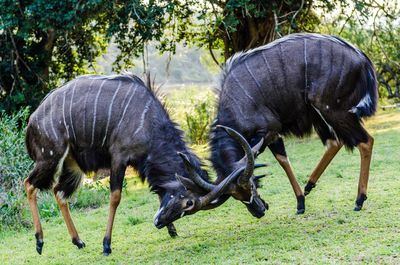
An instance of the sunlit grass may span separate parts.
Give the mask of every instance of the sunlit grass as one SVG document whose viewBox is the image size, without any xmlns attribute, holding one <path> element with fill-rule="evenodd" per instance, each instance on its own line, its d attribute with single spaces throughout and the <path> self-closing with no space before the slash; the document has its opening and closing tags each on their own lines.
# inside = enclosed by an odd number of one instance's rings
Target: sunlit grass
<svg viewBox="0 0 400 265">
<path fill-rule="evenodd" d="M 296 201 L 286 176 L 271 154 L 266 151 L 258 159 L 272 165 L 259 171 L 273 173 L 264 180 L 260 192 L 271 208 L 262 219 L 254 219 L 242 204 L 231 199 L 219 208 L 182 218 L 175 223 L 180 237 L 171 239 L 166 230 L 156 230 L 151 221 L 159 205 L 157 196 L 149 192 L 146 185 L 141 184 L 133 171 L 128 172 L 127 184 L 114 226 L 112 243 L 113 253 L 108 257 L 101 256 L 102 242 L 108 215 L 108 205 L 94 209 L 73 210 L 72 214 L 79 232 L 87 247 L 79 250 L 72 244 L 61 215 L 49 218 L 43 222 L 45 244 L 42 257 L 35 252 L 34 230 L 0 231 L 0 264 L 198 264 L 280 264 L 284 263 L 307 264 L 345 263 L 400 264 L 400 256 L 400 111 L 381 112 L 365 123 L 375 140 L 375 145 L 370 177 L 368 198 L 361 213 L 353 211 L 357 189 L 359 169 L 359 156 L 357 148 L 351 154 L 344 149 L 340 151 L 319 181 L 317 186 L 306 199 L 306 214 L 295 215 Z M 287 151 L 298 179 L 302 186 L 306 183 L 307 177 L 324 152 L 324 148 L 316 136 L 305 139 L 285 139 Z M 207 146 L 195 147 L 195 152 L 207 157 Z"/>
</svg>

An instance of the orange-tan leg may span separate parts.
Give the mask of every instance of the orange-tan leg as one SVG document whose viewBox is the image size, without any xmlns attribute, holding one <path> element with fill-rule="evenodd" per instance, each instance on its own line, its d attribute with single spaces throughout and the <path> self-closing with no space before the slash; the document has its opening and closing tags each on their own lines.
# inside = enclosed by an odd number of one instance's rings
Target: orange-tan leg
<svg viewBox="0 0 400 265">
<path fill-rule="evenodd" d="M 28 201 L 30 208 L 32 214 L 35 231 L 36 245 L 36 249 L 39 254 L 42 254 L 42 250 L 44 242 L 43 239 L 43 232 L 40 220 L 39 212 L 37 204 L 37 190 L 34 186 L 29 183 L 28 179 L 27 177 L 24 181 L 24 185 L 27 196 Z"/>
<path fill-rule="evenodd" d="M 311 174 L 307 183 L 304 189 L 304 195 L 308 195 L 313 188 L 314 188 L 316 183 L 327 167 L 343 145 L 339 142 L 335 140 L 332 140 L 328 139 L 327 142 L 327 148 L 323 156 L 318 164 L 314 170 Z"/>
<path fill-rule="evenodd" d="M 283 140 L 280 136 L 279 138 L 275 140 L 275 141 L 268 145 L 268 147 L 274 155 L 277 160 L 281 166 L 284 170 L 289 180 L 297 199 L 297 214 L 303 214 L 305 211 L 305 198 L 302 190 L 295 176 L 293 171 L 289 160 L 287 156 Z"/>
<path fill-rule="evenodd" d="M 111 246 L 112 230 L 115 217 L 116 211 L 121 199 L 121 190 L 116 190 L 112 192 L 111 193 L 110 198 L 109 215 L 106 232 L 103 241 L 103 254 L 107 256 L 112 253 L 111 248 Z"/>
<path fill-rule="evenodd" d="M 296 196 L 298 202 L 297 203 L 297 214 L 303 214 L 305 210 L 304 197 L 303 191 L 302 190 L 295 176 L 293 171 L 289 160 L 287 156 L 276 154 L 275 157 L 281 166 L 284 170 L 289 179 L 291 185 Z"/>
<path fill-rule="evenodd" d="M 113 159 L 110 177 L 110 188 L 111 192 L 110 196 L 109 215 L 106 231 L 103 241 L 103 255 L 107 256 L 112 253 L 111 246 L 111 242 L 113 225 L 117 209 L 121 199 L 121 194 L 126 167 L 126 164 L 120 163 L 117 159 Z"/>
<path fill-rule="evenodd" d="M 372 152 L 373 148 L 374 140 L 372 136 L 368 135 L 368 141 L 365 143 L 360 143 L 358 146 L 359 151 L 361 160 L 360 173 L 358 188 L 358 193 L 356 201 L 356 205 L 354 209 L 356 211 L 360 211 L 362 208 L 364 202 L 367 198 L 367 191 L 369 175 L 371 159 L 372 157 Z"/>
<path fill-rule="evenodd" d="M 85 247 L 85 243 L 80 239 L 70 214 L 68 202 L 62 198 L 59 198 L 59 194 L 55 191 L 54 190 L 54 194 L 57 202 L 62 214 L 67 227 L 67 228 L 72 240 L 72 243 L 78 247 L 80 249 L 84 247 Z"/>
</svg>

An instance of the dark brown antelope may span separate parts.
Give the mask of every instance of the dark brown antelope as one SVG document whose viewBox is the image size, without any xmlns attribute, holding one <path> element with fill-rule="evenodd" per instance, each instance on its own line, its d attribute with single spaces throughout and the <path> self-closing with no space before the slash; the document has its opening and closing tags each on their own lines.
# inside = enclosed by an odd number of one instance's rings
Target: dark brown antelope
<svg viewBox="0 0 400 265">
<path fill-rule="evenodd" d="M 140 79 L 131 75 L 102 76 L 94 75 L 86 75 L 78 78 L 51 92 L 31 116 L 26 130 L 26 144 L 29 155 L 35 162 L 35 167 L 25 182 L 25 187 L 34 222 L 37 252 L 41 255 L 43 246 L 43 235 L 36 198 L 37 190 L 45 190 L 52 189 L 63 216 L 73 244 L 80 248 L 86 245 L 80 238 L 70 215 L 67 200 L 78 187 L 84 174 L 103 168 L 110 169 L 110 187 L 111 191 L 108 222 L 103 242 L 103 252 L 106 256 L 111 253 L 111 238 L 114 219 L 121 197 L 121 190 L 126 168 L 129 164 L 137 169 L 142 179 L 147 179 L 152 191 L 156 192 L 160 199 L 160 208 L 154 219 L 154 224 L 159 228 L 166 226 L 171 236 L 176 236 L 176 230 L 172 222 L 186 214 L 190 214 L 198 210 L 214 208 L 226 200 L 228 196 L 222 196 L 230 181 L 234 181 L 241 169 L 237 170 L 220 185 L 214 185 L 212 190 L 204 189 L 194 184 L 189 173 L 201 178 L 207 180 L 208 174 L 200 168 L 201 164 L 199 160 L 186 146 L 182 138 L 182 133 L 170 119 L 167 113 L 152 91 L 148 89 Z M 250 154 L 248 164 L 247 168 L 251 168 L 252 154 Z M 191 166 L 190 173 L 185 167 L 188 160 Z M 185 156 L 185 164 L 180 157 Z M 175 177 L 178 173 L 180 181 Z"/>
<path fill-rule="evenodd" d="M 223 71 L 219 91 L 218 113 L 216 123 L 222 125 L 229 126 L 245 137 L 252 146 L 261 139 L 265 139 L 261 152 L 268 146 L 287 175 L 297 198 L 297 214 L 305 212 L 304 195 L 308 194 L 331 161 L 344 144 L 348 149 L 359 148 L 361 159 L 361 165 L 355 211 L 360 211 L 367 196 L 367 188 L 373 143 L 373 139 L 362 126 L 361 118 L 373 115 L 377 104 L 377 84 L 374 67 L 366 55 L 356 48 L 337 37 L 317 34 L 292 34 L 261 47 L 234 55 L 227 63 Z M 311 133 L 313 127 L 327 149 L 319 163 L 311 174 L 303 192 L 296 179 L 285 151 L 282 135 L 293 135 L 301 138 Z M 230 172 L 236 168 L 236 161 L 243 156 L 243 151 L 236 142 L 218 127 L 213 127 L 211 133 L 212 163 L 217 172 L 219 182 Z M 251 190 L 248 182 L 238 182 L 236 190 L 242 189 L 241 194 L 250 194 Z"/>
</svg>

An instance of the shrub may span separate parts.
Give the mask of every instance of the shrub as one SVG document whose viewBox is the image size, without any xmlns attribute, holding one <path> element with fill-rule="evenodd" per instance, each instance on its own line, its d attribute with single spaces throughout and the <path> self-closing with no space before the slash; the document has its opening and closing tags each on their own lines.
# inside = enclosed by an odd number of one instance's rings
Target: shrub
<svg viewBox="0 0 400 265">
<path fill-rule="evenodd" d="M 12 115 L 1 114 L 0 119 L 0 187 L 6 190 L 14 189 L 22 189 L 21 182 L 27 175 L 32 166 L 32 162 L 27 153 L 25 147 L 24 137 L 25 133 L 23 128 L 26 124 L 30 109 L 26 108 Z"/>
<path fill-rule="evenodd" d="M 192 144 L 196 144 L 199 145 L 204 144 L 208 142 L 208 133 L 210 125 L 212 121 L 212 105 L 208 99 L 202 102 L 196 103 L 192 100 L 193 109 L 189 112 L 185 112 L 187 130 L 186 134 Z"/>
<path fill-rule="evenodd" d="M 23 179 L 26 178 L 32 166 L 32 162 L 29 157 L 25 149 L 24 136 L 24 127 L 27 121 L 29 114 L 29 109 L 27 108 L 21 110 L 13 115 L 0 114 L 0 226 L 19 226 L 27 223 L 23 218 L 25 203 L 23 183 Z"/>
<path fill-rule="evenodd" d="M 76 198 L 72 200 L 70 204 L 71 208 L 80 209 L 97 208 L 104 204 L 108 202 L 109 194 L 110 194 L 109 189 L 105 186 L 99 181 L 97 181 L 92 184 L 86 184 L 79 188 L 76 194 Z"/>
</svg>

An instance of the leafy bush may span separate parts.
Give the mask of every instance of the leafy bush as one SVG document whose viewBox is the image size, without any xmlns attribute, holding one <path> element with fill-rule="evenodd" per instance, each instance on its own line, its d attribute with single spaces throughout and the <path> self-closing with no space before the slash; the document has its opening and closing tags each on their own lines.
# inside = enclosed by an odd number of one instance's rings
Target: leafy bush
<svg viewBox="0 0 400 265">
<path fill-rule="evenodd" d="M 185 116 L 186 120 L 187 130 L 186 134 L 192 144 L 196 144 L 199 145 L 204 144 L 208 142 L 208 133 L 210 125 L 212 121 L 212 117 L 213 117 L 211 109 L 212 109 L 212 104 L 208 103 L 211 101 L 207 100 L 199 103 L 196 103 L 192 100 L 193 109 L 189 112 L 185 112 Z"/>
<path fill-rule="evenodd" d="M 79 188 L 76 194 L 75 198 L 71 203 L 71 208 L 80 209 L 97 208 L 104 204 L 108 202 L 109 194 L 110 194 L 109 189 L 105 186 L 99 181 L 97 181 L 92 184 L 86 184 Z"/>
<path fill-rule="evenodd" d="M 27 121 L 29 114 L 29 109 L 27 108 L 21 110 L 13 115 L 0 114 L 0 226 L 18 226 L 27 223 L 23 218 L 23 211 L 25 203 L 23 183 L 23 179 L 27 177 L 29 171 L 32 167 L 32 163 L 25 149 L 24 136 L 24 131 L 23 129 Z"/>
<path fill-rule="evenodd" d="M 22 188 L 21 184 L 23 179 L 27 176 L 32 166 L 32 162 L 26 152 L 24 138 L 25 133 L 23 129 L 27 121 L 29 114 L 29 109 L 27 108 L 21 110 L 13 115 L 8 115 L 4 114 L 0 116 L 0 187 L 7 190 Z"/>
</svg>

